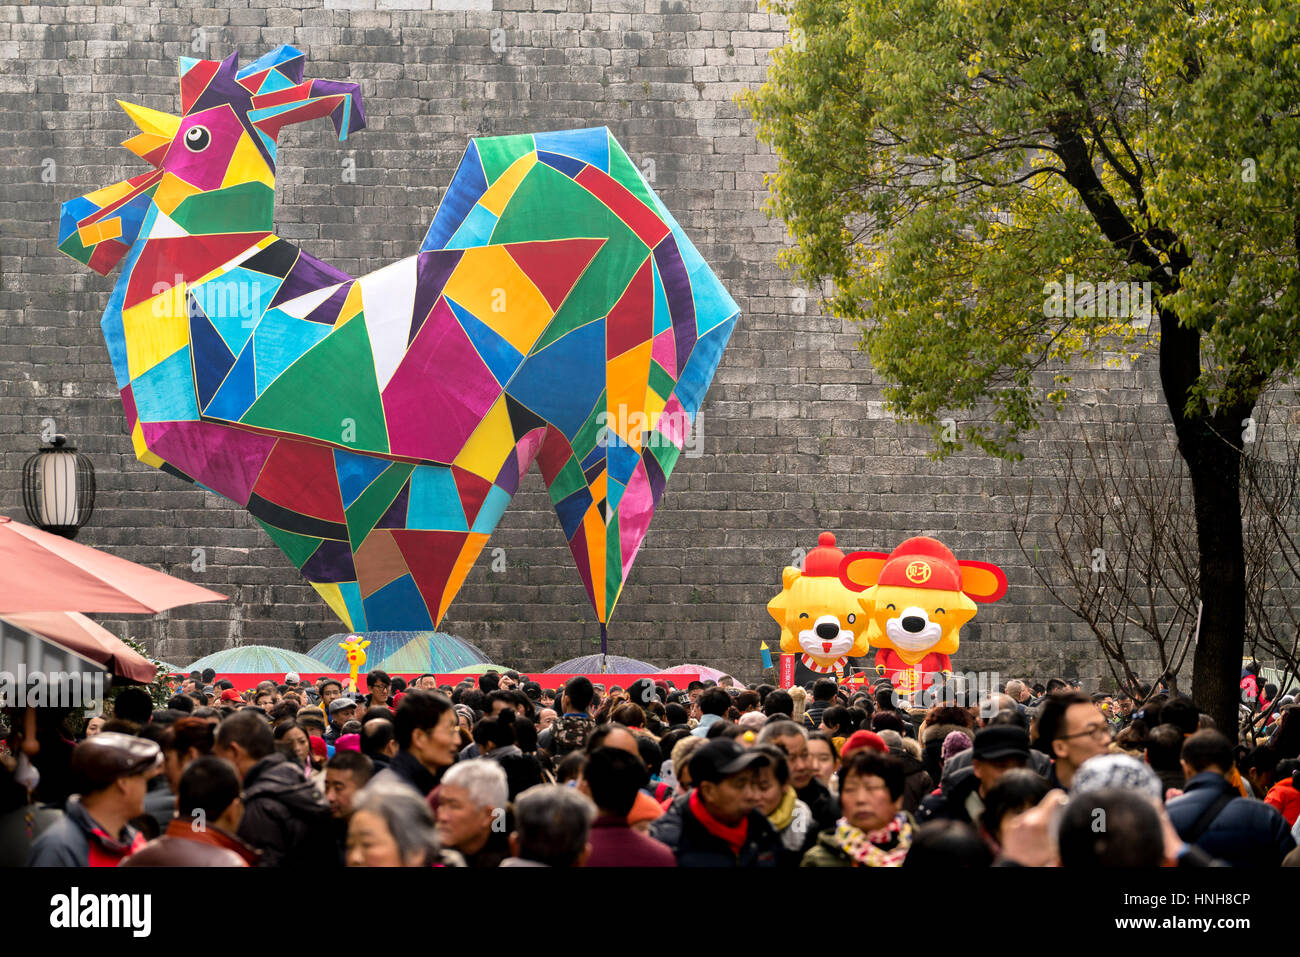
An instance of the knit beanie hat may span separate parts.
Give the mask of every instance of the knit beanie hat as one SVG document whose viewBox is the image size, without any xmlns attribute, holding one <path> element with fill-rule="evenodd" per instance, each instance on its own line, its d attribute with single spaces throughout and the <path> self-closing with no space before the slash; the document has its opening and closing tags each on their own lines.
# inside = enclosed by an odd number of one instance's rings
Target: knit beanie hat
<svg viewBox="0 0 1300 957">
<path fill-rule="evenodd" d="M 941 750 L 941 760 L 945 763 L 953 755 L 969 749 L 973 746 L 971 737 L 965 731 L 952 731 L 944 739 Z"/>
<path fill-rule="evenodd" d="M 1143 761 L 1122 753 L 1106 753 L 1089 758 L 1076 771 L 1070 787 L 1070 795 L 1110 788 L 1138 791 L 1158 802 L 1162 799 L 1164 791 L 1159 779 L 1152 769 Z"/>
</svg>

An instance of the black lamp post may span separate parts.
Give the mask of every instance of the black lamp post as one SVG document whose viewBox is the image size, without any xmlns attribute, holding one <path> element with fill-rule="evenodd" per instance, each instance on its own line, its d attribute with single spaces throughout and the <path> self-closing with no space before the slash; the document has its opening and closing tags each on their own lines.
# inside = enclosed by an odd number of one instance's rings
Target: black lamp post
<svg viewBox="0 0 1300 957">
<path fill-rule="evenodd" d="M 42 448 L 25 462 L 22 483 L 26 513 L 32 524 L 45 531 L 73 540 L 93 514 L 95 492 L 94 468 L 89 458 L 66 444 L 66 436 L 55 435 L 49 447 Z"/>
</svg>

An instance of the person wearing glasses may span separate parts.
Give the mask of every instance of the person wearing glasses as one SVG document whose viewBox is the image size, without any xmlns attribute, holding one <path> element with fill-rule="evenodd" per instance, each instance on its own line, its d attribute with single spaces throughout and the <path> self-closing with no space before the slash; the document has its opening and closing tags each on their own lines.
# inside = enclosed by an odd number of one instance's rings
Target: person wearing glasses
<svg viewBox="0 0 1300 957">
<path fill-rule="evenodd" d="M 381 669 L 374 669 L 368 673 L 366 683 L 367 693 L 365 707 L 386 707 L 391 708 L 390 701 L 390 692 L 392 688 L 392 681 L 389 675 Z"/>
<path fill-rule="evenodd" d="M 1078 768 L 1091 757 L 1108 752 L 1112 737 L 1111 727 L 1105 715 L 1088 694 L 1078 691 L 1050 693 L 1043 701 L 1038 721 L 1039 747 L 1053 758 L 1053 765 L 1049 780 L 1049 787 L 1068 789 Z"/>
</svg>

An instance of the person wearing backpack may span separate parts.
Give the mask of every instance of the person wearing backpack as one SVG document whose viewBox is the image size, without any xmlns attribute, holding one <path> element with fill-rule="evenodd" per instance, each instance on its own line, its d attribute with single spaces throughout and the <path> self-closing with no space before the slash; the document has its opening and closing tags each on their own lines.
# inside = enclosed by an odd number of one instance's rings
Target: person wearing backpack
<svg viewBox="0 0 1300 957">
<path fill-rule="evenodd" d="M 1189 736 L 1182 747 L 1181 762 L 1187 781 L 1183 794 L 1167 803 L 1169 818 L 1182 840 L 1233 866 L 1244 867 L 1276 867 L 1296 845 L 1285 820 L 1277 810 L 1264 802 L 1242 797 L 1226 777 L 1233 766 L 1231 742 L 1218 731 L 1204 730 Z"/>
<path fill-rule="evenodd" d="M 589 678 L 580 675 L 572 678 L 565 686 L 561 699 L 561 713 L 538 738 L 538 746 L 554 757 L 558 758 L 584 749 L 589 736 L 595 728 L 595 723 L 589 713 L 595 690 Z"/>
</svg>

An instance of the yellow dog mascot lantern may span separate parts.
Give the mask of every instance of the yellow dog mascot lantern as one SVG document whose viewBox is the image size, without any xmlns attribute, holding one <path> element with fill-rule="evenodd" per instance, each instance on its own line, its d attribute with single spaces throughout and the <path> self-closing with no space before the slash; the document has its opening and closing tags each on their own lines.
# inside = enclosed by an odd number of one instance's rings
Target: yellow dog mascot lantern
<svg viewBox="0 0 1300 957">
<path fill-rule="evenodd" d="M 938 676 L 952 672 L 950 656 L 958 650 L 960 628 L 976 615 L 976 604 L 998 601 L 1007 591 L 1007 577 L 997 565 L 975 561 L 959 561 L 945 545 L 929 537 L 914 537 L 902 543 L 890 553 L 858 552 L 846 555 L 839 566 L 839 577 L 843 587 L 858 593 L 857 602 L 869 622 L 865 635 L 870 645 L 878 649 L 875 660 L 876 671 L 890 680 L 901 696 L 926 691 Z"/>
<path fill-rule="evenodd" d="M 783 590 L 767 604 L 768 611 L 781 627 L 781 653 L 799 656 L 795 672 L 795 684 L 801 684 L 829 674 L 841 680 L 849 660 L 868 654 L 867 617 L 857 602 L 861 588 L 845 586 L 839 573 L 846 555 L 835 546 L 835 535 L 825 531 L 819 537 L 819 545 L 807 554 L 802 569 L 792 566 L 783 569 Z"/>
</svg>

